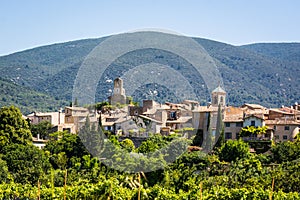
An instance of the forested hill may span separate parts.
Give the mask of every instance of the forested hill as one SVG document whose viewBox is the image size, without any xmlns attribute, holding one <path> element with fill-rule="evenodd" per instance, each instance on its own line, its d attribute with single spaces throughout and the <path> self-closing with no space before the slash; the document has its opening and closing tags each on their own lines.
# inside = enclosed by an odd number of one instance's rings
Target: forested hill
<svg viewBox="0 0 300 200">
<path fill-rule="evenodd" d="M 242 47 L 264 55 L 269 56 L 275 59 L 279 59 L 285 61 L 297 62 L 300 63 L 300 43 L 255 43 L 257 44 L 243 45 Z"/>
<path fill-rule="evenodd" d="M 194 38 L 198 43 L 202 45 L 205 49 L 215 61 L 224 81 L 225 89 L 228 94 L 228 103 L 232 105 L 240 105 L 246 102 L 251 103 L 258 103 L 268 107 L 272 107 L 284 105 L 290 105 L 299 100 L 300 78 L 300 44 L 296 43 L 270 44 L 257 44 L 241 46 L 235 46 L 210 40 L 198 38 Z M 0 57 L 0 71 L 1 77 L 11 81 L 15 84 L 42 93 L 49 95 L 58 100 L 71 101 L 73 84 L 78 70 L 85 58 L 96 46 L 102 42 L 105 38 L 100 38 L 96 39 L 88 39 L 44 46 Z M 189 63 L 180 57 L 169 52 L 155 49 L 143 49 L 134 51 L 120 57 L 106 70 L 104 75 L 105 79 L 113 79 L 120 76 L 133 67 L 148 62 L 154 62 L 170 66 L 179 72 L 188 76 L 188 80 L 200 88 L 197 92 L 201 94 L 201 103 L 203 104 L 209 101 L 209 91 L 202 87 L 203 79 L 200 77 L 193 76 L 193 72 L 189 70 Z M 98 85 L 96 97 L 97 101 L 103 101 L 109 95 L 107 91 L 112 88 L 112 84 L 102 79 Z M 172 96 L 165 87 L 156 88 L 158 91 L 157 99 L 161 101 L 173 101 Z M 148 90 L 155 86 L 150 84 L 144 86 L 134 94 L 137 101 L 148 97 L 140 91 Z M 32 99 L 30 102 L 34 104 L 41 99 Z M 18 104 L 23 104 L 26 99 L 18 100 Z M 0 97 L 0 104 L 5 105 L 6 103 Z M 44 110 L 50 105 L 45 104 Z"/>
<path fill-rule="evenodd" d="M 68 102 L 63 100 L 55 99 L 55 98 L 43 93 L 37 92 L 31 89 L 16 84 L 8 80 L 7 80 L 0 78 L 0 107 L 12 105 L 14 105 L 18 107 L 22 110 L 23 114 L 29 114 L 30 112 L 37 111 L 56 111 L 61 107 L 65 106 Z"/>
</svg>

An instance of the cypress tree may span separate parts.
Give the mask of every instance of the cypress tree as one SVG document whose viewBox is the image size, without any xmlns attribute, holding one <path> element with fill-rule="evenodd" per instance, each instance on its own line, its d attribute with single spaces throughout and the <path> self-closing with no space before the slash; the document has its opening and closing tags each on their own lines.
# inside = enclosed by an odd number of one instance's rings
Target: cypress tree
<svg viewBox="0 0 300 200">
<path fill-rule="evenodd" d="M 225 140 L 224 135 L 224 124 L 222 118 L 222 111 L 220 103 L 218 107 L 218 112 L 216 128 L 216 133 L 215 140 L 216 144 L 215 147 L 220 147 L 224 144 Z"/>
</svg>

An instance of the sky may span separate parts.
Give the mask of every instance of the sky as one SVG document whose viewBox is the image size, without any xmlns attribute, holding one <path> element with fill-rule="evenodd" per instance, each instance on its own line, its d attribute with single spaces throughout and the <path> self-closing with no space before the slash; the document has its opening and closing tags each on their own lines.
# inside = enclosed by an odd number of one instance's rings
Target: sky
<svg viewBox="0 0 300 200">
<path fill-rule="evenodd" d="M 149 29 L 153 28 L 173 31 L 188 36 L 192 36 L 210 39 L 235 45 L 239 45 L 262 42 L 300 42 L 300 1 L 296 0 L 42 0 L 1 0 L 0 5 L 0 56 L 23 50 L 45 45 L 81 39 L 94 38 L 136 30 Z"/>
</svg>

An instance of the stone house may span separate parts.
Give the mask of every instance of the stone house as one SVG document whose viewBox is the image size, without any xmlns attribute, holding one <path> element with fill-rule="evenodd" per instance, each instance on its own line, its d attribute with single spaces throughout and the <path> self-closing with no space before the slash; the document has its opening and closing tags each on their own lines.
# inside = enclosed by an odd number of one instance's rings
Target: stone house
<svg viewBox="0 0 300 200">
<path fill-rule="evenodd" d="M 68 131 L 71 133 L 78 133 L 79 129 L 85 124 L 87 116 L 88 118 L 89 116 L 90 124 L 97 124 L 98 120 L 97 119 L 97 114 L 93 112 L 91 112 L 86 108 L 82 107 L 78 107 L 72 106 L 74 107 L 65 107 L 65 123 L 58 126 L 58 131 Z"/>
<path fill-rule="evenodd" d="M 266 124 L 272 132 L 273 136 L 274 134 L 275 141 L 285 141 L 290 140 L 288 141 L 293 141 L 296 136 L 300 131 L 299 126 L 300 128 L 300 122 L 299 122 L 292 120 L 274 119 L 276 120 L 266 120 L 265 122 Z"/>
<path fill-rule="evenodd" d="M 65 119 L 64 113 L 61 112 L 63 111 L 60 111 L 56 112 L 48 112 L 44 113 L 38 112 L 34 112 L 26 116 L 26 118 L 28 118 L 30 120 L 31 124 L 37 124 L 43 121 L 47 121 L 51 123 L 54 126 L 58 126 L 56 125 L 63 124 L 64 122 L 64 117 Z"/>
<path fill-rule="evenodd" d="M 265 126 L 264 116 L 261 114 L 249 114 L 245 116 L 244 115 L 243 127 L 252 126 L 256 127 L 260 127 Z"/>
<path fill-rule="evenodd" d="M 244 113 L 242 109 L 237 107 L 229 106 L 230 107 L 226 107 L 224 113 L 224 121 L 223 119 L 224 125 L 224 129 L 225 139 L 238 139 L 239 133 L 243 127 L 243 121 Z"/>
<path fill-rule="evenodd" d="M 269 113 L 268 118 L 265 122 L 274 136 L 276 141 L 286 141 L 288 140 L 293 141 L 296 136 L 298 132 L 299 134 L 300 121 L 297 119 L 299 111 L 294 109 L 295 108 L 281 107 L 283 108 L 273 109 L 269 109 Z"/>
</svg>

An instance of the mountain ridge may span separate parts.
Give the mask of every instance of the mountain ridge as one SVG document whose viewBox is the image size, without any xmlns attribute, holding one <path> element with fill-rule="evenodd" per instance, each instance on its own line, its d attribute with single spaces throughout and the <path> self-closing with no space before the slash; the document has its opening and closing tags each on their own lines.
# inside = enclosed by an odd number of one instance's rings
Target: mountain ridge
<svg viewBox="0 0 300 200">
<path fill-rule="evenodd" d="M 298 92 L 300 79 L 298 75 L 300 71 L 300 55 L 296 54 L 300 51 L 300 43 L 283 44 L 281 43 L 272 44 L 268 43 L 237 46 L 201 38 L 192 38 L 196 41 L 205 49 L 214 60 L 218 68 L 223 79 L 225 88 L 228 94 L 228 104 L 235 105 L 240 105 L 244 103 L 259 103 L 265 106 L 270 107 L 285 105 L 289 105 L 299 100 Z M 67 102 L 71 101 L 73 84 L 78 70 L 87 55 L 99 44 L 108 37 L 98 38 L 78 40 L 43 46 L 18 52 L 0 57 L 0 72 L 2 78 L 9 80 L 20 86 L 29 88 L 34 91 L 52 96 L 53 98 Z M 167 52 L 153 49 L 143 49 L 141 50 L 124 55 L 116 60 L 105 73 L 105 77 L 112 79 L 123 74 L 128 69 L 146 62 L 156 62 L 170 66 L 181 73 L 187 74 L 189 81 L 195 83 L 198 88 L 203 82 L 200 77 L 193 77 L 189 63 L 185 63 L 182 59 Z M 112 85 L 104 82 L 98 84 L 96 99 L 98 101 L 106 100 L 108 90 L 112 89 Z M 209 91 L 200 88 L 196 91 L 203 95 L 201 102 L 203 105 L 209 101 Z M 134 97 L 140 100 L 148 96 L 141 96 L 141 92 Z M 166 88 L 158 88 L 162 94 L 167 94 Z M 155 86 L 145 86 L 141 90 L 149 90 Z M 159 96 L 164 100 L 169 100 L 168 97 Z M 0 98 L 0 105 L 4 104 Z M 288 59 L 289 54 L 293 59 Z"/>
</svg>

